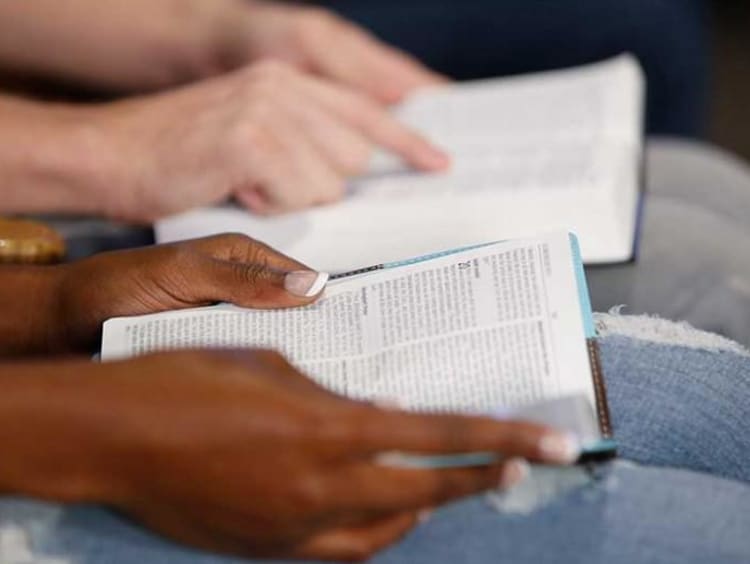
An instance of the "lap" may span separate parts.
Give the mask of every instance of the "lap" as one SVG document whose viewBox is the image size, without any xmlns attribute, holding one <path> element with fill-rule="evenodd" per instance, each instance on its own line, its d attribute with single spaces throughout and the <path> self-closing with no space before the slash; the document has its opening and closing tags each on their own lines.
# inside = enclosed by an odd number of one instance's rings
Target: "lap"
<svg viewBox="0 0 750 564">
<path fill-rule="evenodd" d="M 746 485 L 686 471 L 637 467 L 620 463 L 603 469 L 597 479 L 529 515 L 499 514 L 478 498 L 448 509 L 389 553 L 384 554 L 379 561 L 384 564 L 470 562 L 478 564 L 503 562 L 528 563 L 638 563 L 740 562 L 750 557 L 750 542 L 745 534 L 750 521 L 750 488 Z M 725 507 L 729 513 L 721 515 Z"/>
<path fill-rule="evenodd" d="M 645 318 L 621 318 L 600 315 L 599 321 L 606 335 L 601 341 L 601 354 L 614 430 L 622 457 L 644 464 L 688 469 L 750 482 L 750 441 L 746 425 L 750 418 L 750 355 L 734 343 L 669 322 Z M 632 338 L 633 333 L 642 338 Z"/>
<path fill-rule="evenodd" d="M 750 415 L 750 359 L 740 346 L 666 322 L 599 316 L 603 360 L 616 434 L 623 458 L 657 466 L 640 466 L 619 462 L 597 468 L 592 478 L 579 468 L 569 491 L 528 515 L 497 511 L 481 496 L 444 509 L 397 546 L 375 559 L 379 563 L 501 562 L 741 562 L 750 559 L 750 487 L 747 469 L 750 447 L 744 431 Z M 32 502 L 0 500 L 0 540 L 23 533 L 39 555 L 77 564 L 151 564 L 227 564 L 241 561 L 202 554 L 165 542 L 100 508 L 51 506 Z M 642 336 L 654 339 L 650 341 L 631 337 L 634 322 L 640 324 Z"/>
<path fill-rule="evenodd" d="M 443 509 L 399 544 L 375 558 L 377 564 L 434 564 L 464 562 L 495 564 L 499 562 L 534 563 L 638 563 L 746 562 L 750 557 L 750 541 L 746 538 L 750 525 L 750 488 L 744 484 L 684 471 L 644 468 L 618 463 L 602 469 L 596 479 L 529 515 L 500 513 L 482 497 L 474 498 Z M 243 560 L 207 555 L 181 548 L 156 538 L 103 509 L 79 507 L 63 508 L 21 501 L 0 501 L 0 527 L 20 538 L 15 544 L 27 543 L 41 563 L 46 558 L 60 559 L 53 561 L 80 564 L 239 564 Z"/>
</svg>

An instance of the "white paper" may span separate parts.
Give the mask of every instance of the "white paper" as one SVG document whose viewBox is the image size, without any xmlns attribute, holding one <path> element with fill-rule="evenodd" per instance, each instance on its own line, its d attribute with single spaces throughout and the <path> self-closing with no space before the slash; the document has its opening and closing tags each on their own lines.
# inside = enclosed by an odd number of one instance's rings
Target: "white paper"
<svg viewBox="0 0 750 564">
<path fill-rule="evenodd" d="M 502 243 L 330 283 L 324 298 L 312 307 L 292 310 L 250 311 L 228 305 L 107 321 L 104 328 L 102 359 L 109 360 L 166 349 L 214 347 L 225 348 L 260 347 L 281 350 L 291 361 L 325 387 L 349 397 L 372 400 L 394 400 L 411 409 L 437 411 L 497 412 L 497 408 L 527 405 L 544 400 L 583 394 L 596 406 L 570 240 L 565 233 L 538 239 Z"/>
<path fill-rule="evenodd" d="M 427 91 L 414 96 L 397 111 L 398 116 L 446 149 L 453 156 L 453 167 L 446 174 L 430 175 L 409 171 L 391 158 L 378 158 L 370 175 L 351 183 L 348 196 L 342 203 L 278 217 L 262 218 L 232 207 L 197 210 L 157 223 L 157 240 L 167 242 L 230 231 L 246 233 L 320 270 L 338 272 L 455 247 L 519 237 L 527 237 L 552 230 L 569 230 L 578 233 L 586 263 L 615 262 L 631 259 L 635 237 L 642 136 L 643 79 L 635 59 L 627 56 L 579 69 L 513 78 L 483 81 Z"/>
</svg>

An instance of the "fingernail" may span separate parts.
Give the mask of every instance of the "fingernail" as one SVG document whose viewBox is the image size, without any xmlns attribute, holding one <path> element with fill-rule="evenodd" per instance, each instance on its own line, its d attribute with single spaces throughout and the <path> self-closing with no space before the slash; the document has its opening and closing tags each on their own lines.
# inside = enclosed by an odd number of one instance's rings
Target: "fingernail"
<svg viewBox="0 0 750 564">
<path fill-rule="evenodd" d="M 418 513 L 418 523 L 420 524 L 424 524 L 428 522 L 432 517 L 434 512 L 435 511 L 431 509 L 429 510 L 424 510 Z"/>
<path fill-rule="evenodd" d="M 425 161 L 425 165 L 431 169 L 440 170 L 447 169 L 451 163 L 451 159 L 449 155 L 443 151 L 432 146 L 429 151 L 425 151 L 424 157 Z"/>
<path fill-rule="evenodd" d="M 559 464 L 572 464 L 579 458 L 581 451 L 581 447 L 579 442 L 576 437 L 571 434 L 554 433 L 544 436 L 539 443 L 539 449 L 542 456 L 547 462 Z"/>
<path fill-rule="evenodd" d="M 312 271 L 295 271 L 286 274 L 284 285 L 286 290 L 291 294 L 301 297 L 312 297 L 318 295 L 325 288 L 330 276 L 326 273 L 320 273 Z"/>
<path fill-rule="evenodd" d="M 402 401 L 397 398 L 393 397 L 386 397 L 375 400 L 374 405 L 379 408 L 389 410 L 400 410 L 405 408 L 406 404 Z"/>
<path fill-rule="evenodd" d="M 529 464 L 525 460 L 516 458 L 509 461 L 504 465 L 500 479 L 499 485 L 501 489 L 508 489 L 522 482 L 528 477 L 530 470 Z"/>
</svg>

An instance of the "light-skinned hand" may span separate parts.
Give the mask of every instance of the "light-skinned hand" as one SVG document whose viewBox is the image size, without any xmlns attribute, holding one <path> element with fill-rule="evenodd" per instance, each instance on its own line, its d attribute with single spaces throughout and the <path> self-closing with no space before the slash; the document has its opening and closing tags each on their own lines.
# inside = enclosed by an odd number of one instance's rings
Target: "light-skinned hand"
<svg viewBox="0 0 750 564">
<path fill-rule="evenodd" d="M 169 93 L 112 103 L 84 112 L 89 123 L 93 167 L 102 168 L 100 192 L 102 211 L 108 216 L 145 221 L 219 202 L 233 196 L 252 211 L 265 214 L 295 210 L 335 201 L 343 197 L 347 180 L 366 171 L 375 147 L 391 151 L 410 165 L 424 171 L 441 171 L 449 165 L 447 156 L 417 133 L 402 125 L 381 106 L 349 88 L 301 72 L 282 62 L 265 62 Z"/>
<path fill-rule="evenodd" d="M 334 12 L 320 7 L 304 6 L 270 0 L 247 0 L 248 8 L 244 27 L 235 30 L 235 52 L 252 60 L 269 57 L 289 62 L 303 69 L 346 85 L 379 101 L 388 104 L 400 101 L 417 90 L 446 83 L 446 78 L 430 70 L 413 57 L 381 41 L 361 27 L 338 16 Z"/>
</svg>

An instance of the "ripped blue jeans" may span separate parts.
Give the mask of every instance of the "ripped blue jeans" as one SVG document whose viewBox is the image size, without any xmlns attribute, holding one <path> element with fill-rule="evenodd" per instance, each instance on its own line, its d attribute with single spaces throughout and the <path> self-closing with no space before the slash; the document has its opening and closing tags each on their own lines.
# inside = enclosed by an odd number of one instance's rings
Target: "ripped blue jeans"
<svg viewBox="0 0 750 564">
<path fill-rule="evenodd" d="M 386 564 L 501 563 L 693 563 L 750 562 L 750 399 L 750 355 L 738 345 L 720 337 L 656 319 L 608 316 L 598 316 L 603 362 L 615 432 L 620 448 L 621 459 L 588 472 L 582 469 L 572 471 L 570 482 L 578 484 L 529 513 L 498 511 L 486 497 L 476 497 L 443 509 L 398 545 L 379 555 L 374 562 Z M 21 500 L 0 501 L 0 564 L 225 564 L 241 562 L 192 551 L 163 541 L 99 508 L 53 506 Z"/>
</svg>

